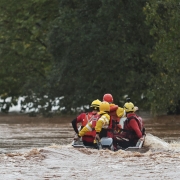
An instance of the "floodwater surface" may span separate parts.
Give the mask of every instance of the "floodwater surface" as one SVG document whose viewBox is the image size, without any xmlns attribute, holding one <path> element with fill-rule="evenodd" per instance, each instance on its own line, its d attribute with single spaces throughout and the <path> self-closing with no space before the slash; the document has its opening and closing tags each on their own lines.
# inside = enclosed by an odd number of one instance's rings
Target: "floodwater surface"
<svg viewBox="0 0 180 180">
<path fill-rule="evenodd" d="M 180 174 L 180 116 L 161 116 L 157 118 L 153 118 L 146 114 L 140 114 L 143 118 L 147 133 L 144 148 L 147 150 L 143 152 L 129 152 L 121 150 L 115 152 L 108 150 L 101 150 L 81 148 L 77 149 L 72 147 L 71 144 L 74 134 L 70 121 L 75 117 L 47 118 L 36 117 L 32 118 L 22 115 L 16 115 L 0 116 L 0 167 L 1 171 L 0 175 L 0 179 L 7 180 L 12 180 L 16 179 L 21 180 L 42 180 L 62 180 L 66 180 L 70 179 L 81 180 L 85 179 L 90 180 L 105 180 L 110 179 L 121 180 L 147 180 L 179 180 Z"/>
<path fill-rule="evenodd" d="M 0 118 L 0 149 L 1 153 L 17 151 L 16 150 L 28 149 L 37 147 L 39 148 L 49 146 L 53 144 L 57 144 L 61 145 L 64 144 L 68 144 L 73 141 L 72 140 L 74 133 L 72 130 L 71 122 L 71 118 L 70 117 L 52 118 L 34 117 L 30 117 L 23 115 L 17 115 L 3 116 L 3 114 Z"/>
<path fill-rule="evenodd" d="M 8 115 L 10 116 L 0 115 L 0 144 L 1 152 L 11 152 L 15 150 L 31 148 L 40 147 L 45 147 L 54 144 L 62 145 L 66 145 L 71 143 L 75 134 L 72 128 L 71 122 L 74 117 L 56 117 L 52 118 L 34 117 L 30 117 L 23 115 Z M 180 116 L 160 116 L 156 118 L 152 118 L 146 113 L 140 113 L 144 120 L 144 123 L 146 128 L 146 132 L 158 137 L 165 141 L 169 143 L 174 141 L 179 142 L 180 140 Z"/>
</svg>

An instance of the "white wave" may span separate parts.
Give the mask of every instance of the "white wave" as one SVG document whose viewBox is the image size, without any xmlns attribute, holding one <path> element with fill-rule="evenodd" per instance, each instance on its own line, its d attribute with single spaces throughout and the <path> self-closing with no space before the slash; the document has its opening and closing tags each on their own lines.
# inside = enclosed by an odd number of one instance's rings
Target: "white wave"
<svg viewBox="0 0 180 180">
<path fill-rule="evenodd" d="M 146 147 L 150 149 L 157 150 L 169 150 L 171 148 L 170 144 L 159 138 L 155 136 L 152 136 L 154 135 L 148 133 L 146 136 L 144 144 L 144 147 Z"/>
</svg>

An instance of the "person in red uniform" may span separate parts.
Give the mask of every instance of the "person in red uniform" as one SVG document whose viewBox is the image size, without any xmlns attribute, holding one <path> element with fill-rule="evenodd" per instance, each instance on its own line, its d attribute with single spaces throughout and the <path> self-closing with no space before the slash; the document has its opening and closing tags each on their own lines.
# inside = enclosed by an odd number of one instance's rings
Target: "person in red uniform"
<svg viewBox="0 0 180 180">
<path fill-rule="evenodd" d="M 99 119 L 99 115 L 98 113 L 99 111 L 99 107 L 101 103 L 101 101 L 97 99 L 98 100 L 94 100 L 91 104 L 90 108 L 91 112 L 86 113 L 82 113 L 78 116 L 72 121 L 72 126 L 76 134 L 76 138 L 75 136 L 74 140 L 77 140 L 81 137 L 77 134 L 79 134 L 79 129 L 78 131 L 77 124 L 81 123 L 79 124 L 81 124 L 81 129 L 87 125 L 88 123 L 92 123 L 94 125 L 97 123 L 95 122 Z M 84 136 L 82 138 L 83 144 L 86 146 L 94 146 L 94 139 L 96 135 L 97 134 L 93 131 L 88 131 L 90 132 L 86 132 Z"/>
<path fill-rule="evenodd" d="M 99 113 L 98 111 L 99 117 L 99 118 L 93 125 L 92 122 L 87 123 L 87 125 L 79 132 L 79 136 L 82 137 L 85 135 L 86 135 L 86 133 L 90 131 L 96 133 L 94 134 L 96 138 L 94 139 L 96 140 L 98 139 L 99 140 L 103 137 L 107 137 L 107 130 L 109 126 L 110 116 L 109 117 L 110 106 L 108 102 L 102 102 L 99 107 Z"/>
<path fill-rule="evenodd" d="M 112 95 L 107 93 L 108 94 L 104 94 L 103 99 L 103 101 L 105 101 L 109 103 L 110 105 L 110 110 L 109 114 L 111 119 L 110 118 L 110 123 L 109 127 L 111 130 L 111 132 L 115 131 L 118 132 L 120 131 L 122 127 L 121 126 L 119 122 L 120 122 L 120 118 L 125 117 L 126 114 L 124 108 L 122 108 L 117 105 L 113 103 L 113 97 Z"/>
<path fill-rule="evenodd" d="M 116 136 L 114 136 L 113 141 L 115 148 L 118 144 L 122 149 L 124 149 L 131 146 L 136 146 L 137 141 L 140 139 L 143 141 L 144 140 L 143 135 L 145 134 L 145 130 L 142 119 L 141 117 L 135 114 L 135 108 L 133 103 L 132 102 L 128 102 L 124 104 L 124 109 L 126 112 L 126 116 L 127 118 L 124 123 L 124 127 L 123 132 Z"/>
<path fill-rule="evenodd" d="M 115 133 L 120 132 L 120 131 L 122 128 L 120 124 L 120 119 L 126 117 L 126 112 L 124 108 L 120 107 L 117 105 L 113 103 L 113 96 L 110 94 L 104 94 L 103 99 L 103 101 L 105 101 L 109 103 L 110 105 L 110 112 L 109 114 L 111 118 L 110 122 L 110 126 L 111 126 Z M 137 111 L 138 109 L 138 108 L 136 105 L 134 108 L 134 111 Z M 130 102 L 130 98 L 128 98 L 127 97 L 126 102 Z"/>
</svg>

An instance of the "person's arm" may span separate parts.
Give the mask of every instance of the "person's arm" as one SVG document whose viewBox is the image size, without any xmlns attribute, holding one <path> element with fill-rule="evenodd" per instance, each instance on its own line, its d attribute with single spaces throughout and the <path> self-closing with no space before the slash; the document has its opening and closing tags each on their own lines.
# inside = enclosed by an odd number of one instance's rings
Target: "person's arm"
<svg viewBox="0 0 180 180">
<path fill-rule="evenodd" d="M 76 133 L 77 135 L 79 132 L 79 131 L 77 127 L 78 122 L 79 123 L 83 123 L 82 122 L 85 117 L 85 113 L 81 113 L 80 115 L 75 118 L 72 122 L 72 126 L 74 130 Z"/>
<path fill-rule="evenodd" d="M 102 120 L 103 119 L 99 119 L 96 124 L 95 129 L 96 133 L 99 134 L 101 130 L 104 123 Z"/>
<path fill-rule="evenodd" d="M 100 133 L 101 129 L 102 129 L 103 125 L 108 125 L 110 120 L 110 116 L 107 114 L 105 114 L 101 116 L 98 120 L 95 127 L 96 133 Z"/>
<path fill-rule="evenodd" d="M 92 125 L 93 124 L 89 123 L 87 125 L 82 128 L 78 135 L 79 136 L 81 137 L 85 135 L 86 132 L 92 131 Z"/>
<path fill-rule="evenodd" d="M 124 108 L 118 107 L 116 111 L 116 115 L 119 117 L 123 117 L 124 113 Z"/>
<path fill-rule="evenodd" d="M 138 137 L 138 138 L 142 138 L 142 133 L 140 129 L 139 128 L 138 124 L 135 119 L 131 119 L 133 120 L 130 120 L 129 124 L 131 127 L 135 132 Z"/>
<path fill-rule="evenodd" d="M 122 108 L 117 105 L 110 105 L 110 114 L 111 116 L 122 117 L 124 113 L 124 108 Z"/>
<path fill-rule="evenodd" d="M 116 111 L 118 109 L 118 105 L 110 104 L 110 112 Z"/>
<path fill-rule="evenodd" d="M 74 118 L 76 119 L 72 120 L 72 126 L 74 130 L 76 133 L 77 135 L 79 133 L 77 127 L 77 118 Z"/>
</svg>

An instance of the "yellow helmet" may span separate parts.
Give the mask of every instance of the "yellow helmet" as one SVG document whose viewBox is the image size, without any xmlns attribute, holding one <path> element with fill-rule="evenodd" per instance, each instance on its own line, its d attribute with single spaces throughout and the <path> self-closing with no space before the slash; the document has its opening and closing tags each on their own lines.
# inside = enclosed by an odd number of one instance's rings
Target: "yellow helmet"
<svg viewBox="0 0 180 180">
<path fill-rule="evenodd" d="M 134 106 L 135 105 L 131 102 L 128 102 L 124 104 L 124 108 L 126 112 L 134 112 L 135 111 Z"/>
<path fill-rule="evenodd" d="M 99 107 L 99 110 L 105 112 L 109 112 L 110 110 L 110 106 L 108 102 L 102 102 Z"/>
<path fill-rule="evenodd" d="M 90 107 L 96 110 L 96 109 L 99 110 L 99 105 L 100 107 L 101 102 L 98 98 L 97 100 L 95 100 L 92 102 Z"/>
</svg>

